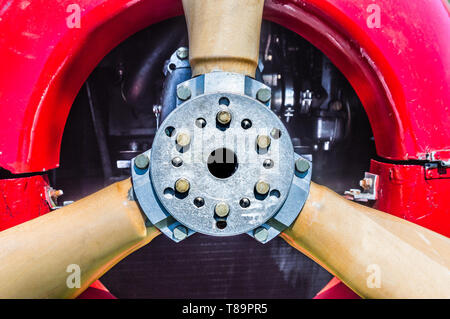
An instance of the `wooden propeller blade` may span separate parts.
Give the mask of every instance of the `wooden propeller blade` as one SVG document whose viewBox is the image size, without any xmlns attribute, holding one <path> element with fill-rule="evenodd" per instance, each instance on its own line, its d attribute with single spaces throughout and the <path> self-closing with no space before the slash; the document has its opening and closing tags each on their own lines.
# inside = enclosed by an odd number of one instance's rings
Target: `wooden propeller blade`
<svg viewBox="0 0 450 319">
<path fill-rule="evenodd" d="M 420 226 L 380 211 L 349 201 L 323 186 L 311 183 L 310 193 L 305 205 L 295 223 L 281 234 L 288 243 L 314 260 L 340 279 L 361 297 L 372 298 L 450 298 L 450 239 Z"/>
<path fill-rule="evenodd" d="M 155 227 L 146 227 L 144 218 L 135 201 L 129 201 L 128 194 L 132 182 L 128 179 L 105 188 L 70 205 L 4 231 L 0 233 L 0 298 L 70 298 L 75 297 L 85 290 L 88 286 L 121 260 L 134 251 L 148 243 L 160 233 Z M 80 286 L 72 288 L 77 282 L 71 280 L 78 265 L 80 272 Z"/>
<path fill-rule="evenodd" d="M 183 6 L 188 26 L 190 62 L 193 76 L 219 70 L 245 74 L 254 78 L 258 62 L 260 33 L 264 0 L 215 0 L 211 1 L 183 0 Z"/>
</svg>

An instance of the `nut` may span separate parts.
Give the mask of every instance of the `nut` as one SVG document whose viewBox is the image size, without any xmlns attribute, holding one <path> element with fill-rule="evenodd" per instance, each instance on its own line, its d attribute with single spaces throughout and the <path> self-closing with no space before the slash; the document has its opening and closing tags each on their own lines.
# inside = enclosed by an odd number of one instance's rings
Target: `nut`
<svg viewBox="0 0 450 319">
<path fill-rule="evenodd" d="M 188 235 L 188 231 L 187 228 L 181 225 L 180 225 L 173 229 L 173 235 L 176 240 L 181 240 L 185 239 Z"/>
<path fill-rule="evenodd" d="M 181 47 L 177 49 L 176 54 L 179 59 L 182 60 L 186 59 L 188 57 L 189 53 L 188 49 L 184 47 Z"/>
<path fill-rule="evenodd" d="M 262 88 L 257 91 L 256 97 L 259 101 L 263 103 L 267 103 L 271 98 L 271 91 L 267 88 Z"/>
<path fill-rule="evenodd" d="M 135 166 L 140 169 L 145 169 L 148 167 L 149 163 L 149 159 L 147 155 L 145 154 L 141 154 L 137 156 L 134 161 Z"/>
<path fill-rule="evenodd" d="M 253 234 L 256 240 L 257 240 L 262 243 L 266 241 L 268 237 L 268 230 L 264 227 L 258 227 L 258 228 L 254 230 Z"/>
<path fill-rule="evenodd" d="M 219 111 L 216 116 L 217 120 L 220 124 L 225 125 L 229 124 L 231 120 L 231 116 L 230 112 L 226 111 Z"/>
<path fill-rule="evenodd" d="M 269 191 L 270 189 L 270 185 L 266 182 L 261 180 L 257 182 L 255 186 L 255 190 L 258 194 L 262 195 L 266 195 Z"/>
<path fill-rule="evenodd" d="M 296 170 L 300 173 L 304 173 L 308 171 L 310 167 L 310 165 L 308 161 L 302 158 L 300 158 L 296 160 L 295 165 Z"/>
<path fill-rule="evenodd" d="M 266 149 L 270 146 L 271 142 L 271 140 L 269 136 L 265 135 L 258 135 L 257 140 L 257 146 L 261 149 Z"/>
<path fill-rule="evenodd" d="M 184 101 L 189 99 L 191 96 L 191 92 L 190 88 L 184 85 L 181 85 L 177 87 L 177 96 L 179 99 Z"/>
<path fill-rule="evenodd" d="M 188 180 L 184 178 L 181 178 L 176 181 L 175 186 L 176 191 L 180 193 L 186 193 L 190 188 L 190 184 Z"/>
<path fill-rule="evenodd" d="M 221 203 L 216 204 L 215 209 L 215 213 L 220 217 L 224 217 L 228 215 L 229 213 L 229 205 L 224 202 L 219 202 Z"/>
<path fill-rule="evenodd" d="M 189 145 L 190 143 L 190 135 L 187 133 L 180 132 L 177 136 L 176 138 L 176 142 L 178 146 L 183 147 L 185 147 Z"/>
</svg>

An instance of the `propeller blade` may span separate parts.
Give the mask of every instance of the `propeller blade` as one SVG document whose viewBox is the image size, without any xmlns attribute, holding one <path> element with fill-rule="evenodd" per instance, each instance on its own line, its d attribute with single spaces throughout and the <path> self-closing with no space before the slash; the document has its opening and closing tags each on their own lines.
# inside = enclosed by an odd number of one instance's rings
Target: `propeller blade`
<svg viewBox="0 0 450 319">
<path fill-rule="evenodd" d="M 128 199 L 128 193 L 132 186 L 130 178 L 107 187 L 91 195 L 65 207 L 1 232 L 0 237 L 0 298 L 72 298 L 77 296 L 93 282 L 121 260 L 150 241 L 160 233 L 155 227 L 146 227 L 144 218 L 136 202 Z"/>
<path fill-rule="evenodd" d="M 183 6 L 188 26 L 190 62 L 193 76 L 219 70 L 223 71 L 239 73 L 254 77 L 258 62 L 259 51 L 260 33 L 264 0 L 221 0 L 209 1 L 183 0 Z"/>
<path fill-rule="evenodd" d="M 290 245 L 307 255 L 337 277 L 359 295 L 366 298 L 450 298 L 450 239 L 413 223 L 380 211 L 347 200 L 326 187 L 311 183 L 310 194 L 298 218 L 290 228 L 284 231 L 281 235 Z"/>
</svg>

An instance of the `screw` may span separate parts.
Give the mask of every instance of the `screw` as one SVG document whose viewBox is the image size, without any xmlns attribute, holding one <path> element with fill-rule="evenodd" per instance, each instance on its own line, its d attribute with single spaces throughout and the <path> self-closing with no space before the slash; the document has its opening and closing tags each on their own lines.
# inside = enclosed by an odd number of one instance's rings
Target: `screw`
<svg viewBox="0 0 450 319">
<path fill-rule="evenodd" d="M 257 138 L 257 146 L 261 149 L 266 149 L 270 146 L 271 142 L 271 140 L 269 136 L 265 135 L 258 135 Z"/>
<path fill-rule="evenodd" d="M 181 158 L 179 157 L 174 157 L 172 160 L 172 165 L 175 167 L 179 167 L 181 166 L 183 162 Z"/>
<path fill-rule="evenodd" d="M 343 106 L 341 101 L 337 100 L 335 101 L 333 101 L 330 105 L 330 109 L 334 111 L 338 111 L 342 110 Z"/>
<path fill-rule="evenodd" d="M 224 202 L 219 202 L 215 207 L 215 213 L 220 217 L 224 217 L 228 215 L 229 213 L 229 205 Z"/>
<path fill-rule="evenodd" d="M 271 98 L 271 92 L 269 89 L 265 88 L 262 88 L 257 91 L 256 97 L 259 101 L 263 103 L 267 103 Z"/>
<path fill-rule="evenodd" d="M 134 162 L 136 167 L 140 169 L 145 169 L 147 168 L 149 164 L 149 160 L 148 156 L 144 154 L 141 154 L 136 157 Z"/>
<path fill-rule="evenodd" d="M 186 238 L 188 234 L 188 232 L 187 228 L 181 225 L 180 225 L 173 229 L 173 235 L 176 240 L 180 240 L 180 241 Z"/>
<path fill-rule="evenodd" d="M 204 199 L 201 197 L 196 197 L 194 200 L 194 205 L 197 207 L 202 207 L 204 204 Z"/>
<path fill-rule="evenodd" d="M 273 167 L 274 164 L 272 160 L 270 159 L 266 159 L 265 161 L 264 159 L 263 166 L 263 167 L 268 169 Z"/>
<path fill-rule="evenodd" d="M 184 47 L 181 47 L 177 49 L 176 54 L 179 59 L 183 60 L 187 58 L 189 53 L 188 49 Z"/>
<path fill-rule="evenodd" d="M 241 123 L 241 127 L 244 129 L 248 129 L 252 126 L 252 122 L 250 120 L 246 119 L 244 119 Z"/>
<path fill-rule="evenodd" d="M 298 172 L 300 173 L 304 173 L 308 171 L 310 167 L 310 165 L 308 161 L 302 158 L 299 158 L 295 163 L 295 167 Z"/>
<path fill-rule="evenodd" d="M 226 125 L 230 123 L 231 119 L 231 114 L 227 111 L 222 111 L 218 112 L 216 117 L 218 122 L 223 125 Z"/>
<path fill-rule="evenodd" d="M 265 195 L 269 192 L 270 186 L 267 182 L 261 180 L 256 183 L 255 188 L 256 192 L 261 195 Z"/>
<path fill-rule="evenodd" d="M 270 135 L 275 139 L 276 139 L 280 138 L 281 134 L 281 131 L 279 129 L 275 128 L 274 127 L 271 131 Z"/>
<path fill-rule="evenodd" d="M 242 198 L 239 203 L 242 208 L 246 208 L 250 206 L 250 200 L 247 198 Z"/>
<path fill-rule="evenodd" d="M 186 193 L 190 188 L 190 184 L 188 180 L 184 178 L 181 178 L 176 181 L 175 186 L 176 191 L 180 193 Z"/>
<path fill-rule="evenodd" d="M 181 147 L 185 147 L 189 145 L 190 143 L 190 135 L 188 133 L 184 133 L 182 132 L 178 134 L 176 140 L 177 145 Z"/>
<path fill-rule="evenodd" d="M 177 87 L 177 96 L 179 99 L 184 101 L 189 99 L 191 96 L 191 92 L 190 88 L 184 85 L 181 85 Z"/>
<path fill-rule="evenodd" d="M 195 123 L 197 127 L 202 128 L 204 128 L 206 125 L 206 120 L 202 118 L 198 118 Z"/>
<path fill-rule="evenodd" d="M 259 227 L 254 230 L 253 234 L 256 240 L 257 240 L 262 243 L 266 241 L 268 237 L 268 230 L 264 227 Z"/>
</svg>

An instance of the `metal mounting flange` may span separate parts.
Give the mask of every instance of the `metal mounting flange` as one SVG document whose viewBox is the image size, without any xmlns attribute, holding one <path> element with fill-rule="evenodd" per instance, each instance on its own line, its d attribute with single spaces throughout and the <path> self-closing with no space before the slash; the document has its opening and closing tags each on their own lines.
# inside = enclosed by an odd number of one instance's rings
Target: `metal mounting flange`
<svg viewBox="0 0 450 319">
<path fill-rule="evenodd" d="M 307 198 L 311 174 L 311 162 L 295 154 L 289 134 L 283 124 L 270 109 L 270 89 L 262 83 L 239 74 L 220 72 L 212 72 L 184 82 L 177 86 L 178 107 L 168 116 L 155 136 L 152 149 L 133 159 L 132 171 L 133 185 L 137 200 L 150 221 L 164 233 L 177 242 L 196 232 L 217 236 L 228 236 L 246 233 L 264 243 L 273 238 L 294 221 Z M 296 161 L 304 161 L 303 165 L 298 166 Z"/>
</svg>

